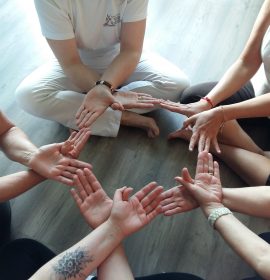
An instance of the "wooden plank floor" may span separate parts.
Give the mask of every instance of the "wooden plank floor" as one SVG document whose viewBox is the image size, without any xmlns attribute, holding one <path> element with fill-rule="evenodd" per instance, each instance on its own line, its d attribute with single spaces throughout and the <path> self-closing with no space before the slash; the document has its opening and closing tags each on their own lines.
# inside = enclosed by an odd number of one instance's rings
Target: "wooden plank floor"
<svg viewBox="0 0 270 280">
<path fill-rule="evenodd" d="M 145 46 L 158 52 L 182 68 L 190 78 L 192 84 L 205 81 L 218 80 L 227 68 L 241 52 L 263 0 L 169 0 L 150 0 L 148 25 Z M 129 238 L 125 242 L 127 253 L 133 270 L 136 276 L 160 272 L 171 271 L 189 272 L 210 280 L 223 280 L 240 279 L 251 274 L 251 270 L 234 254 L 217 234 L 211 230 L 200 211 L 193 212 L 168 218 L 159 217 L 145 229 Z M 152 113 L 160 127 L 161 135 L 154 140 L 148 139 L 144 131 L 122 127 L 117 139 L 97 137 L 91 138 L 81 156 L 82 160 L 91 162 L 94 166 L 94 171 L 108 193 L 112 195 L 117 187 L 128 185 L 132 186 L 137 190 L 150 181 L 155 180 L 166 188 L 174 185 L 173 177 L 186 165 L 194 173 L 197 153 L 189 153 L 185 141 L 178 140 L 167 142 L 166 135 L 181 126 L 183 117 L 161 110 Z M 1 54 L 0 72 L 1 108 L 14 122 L 23 129 L 37 145 L 62 141 L 68 137 L 68 130 L 58 124 L 31 116 L 21 110 L 15 103 L 14 92 L 21 80 L 38 66 L 48 60 L 52 55 L 40 34 L 39 27 L 32 1 L 8 0 L 0 0 L 1 8 L 0 12 Z M 13 218 L 12 225 L 14 237 L 32 237 L 44 243 L 57 252 L 70 246 L 88 233 L 89 229 L 84 222 L 74 204 L 67 187 L 51 181 L 47 181 L 12 201 Z M 269 230 L 270 222 L 263 219 L 256 219 L 237 214 L 246 225 L 256 232 Z M 226 165 L 221 164 L 222 179 L 224 186 L 246 186 Z M 24 168 L 0 155 L 1 162 L 0 171 L 2 175 L 8 174 Z"/>
</svg>

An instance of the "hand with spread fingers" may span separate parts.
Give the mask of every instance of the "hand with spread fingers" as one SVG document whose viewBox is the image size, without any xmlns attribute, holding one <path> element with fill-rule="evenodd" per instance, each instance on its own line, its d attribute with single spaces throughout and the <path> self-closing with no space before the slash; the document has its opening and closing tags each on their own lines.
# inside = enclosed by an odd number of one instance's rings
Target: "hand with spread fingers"
<svg viewBox="0 0 270 280">
<path fill-rule="evenodd" d="M 162 207 L 162 212 L 167 216 L 173 215 L 179 213 L 186 212 L 196 208 L 200 206 L 203 200 L 199 197 L 204 195 L 204 199 L 212 200 L 218 202 L 222 202 L 222 189 L 220 181 L 219 170 L 217 162 L 214 162 L 212 155 L 206 152 L 203 152 L 198 155 L 197 168 L 196 170 L 195 179 L 192 179 L 188 171 L 185 167 L 182 171 L 182 177 L 178 177 L 174 178 L 182 185 L 171 188 L 163 193 L 163 199 L 161 203 Z"/>
<path fill-rule="evenodd" d="M 104 86 L 96 86 L 89 91 L 86 95 L 81 106 L 79 108 L 76 114 L 77 124 L 80 129 L 84 127 L 90 127 L 100 115 L 102 115 L 108 107 L 113 105 L 114 110 L 124 110 L 123 106 L 118 102 L 112 94 L 110 90 Z"/>
<path fill-rule="evenodd" d="M 182 172 L 184 176 L 175 178 L 178 182 L 184 186 L 193 198 L 194 198 L 204 211 L 208 211 L 215 208 L 222 206 L 222 188 L 220 180 L 220 175 L 218 163 L 215 160 L 214 162 L 211 154 L 204 151 L 204 152 L 199 153 L 198 158 L 195 178 L 194 182 L 192 182 L 185 180 L 185 177 L 189 176 L 188 170 L 185 167 Z"/>
<path fill-rule="evenodd" d="M 76 175 L 74 177 L 74 183 L 77 189 L 72 189 L 71 193 L 81 213 L 89 225 L 94 229 L 107 220 L 111 212 L 113 201 L 106 193 L 92 171 L 88 169 L 78 170 Z"/>
<path fill-rule="evenodd" d="M 183 128 L 192 127 L 192 135 L 190 139 L 189 149 L 192 150 L 194 149 L 195 145 L 198 145 L 198 151 L 200 152 L 205 151 L 209 152 L 211 144 L 213 147 L 219 154 L 221 151 L 219 145 L 218 146 L 217 136 L 220 130 L 224 124 L 224 116 L 222 111 L 222 107 L 217 107 L 217 108 L 204 112 L 194 115 L 190 117 L 184 121 Z"/>
<path fill-rule="evenodd" d="M 91 164 L 86 163 L 76 159 L 79 155 L 90 135 L 90 132 L 87 128 L 79 132 L 73 132 L 66 142 L 60 143 L 56 143 L 42 146 L 33 152 L 28 155 L 29 159 L 28 163 L 28 167 L 32 169 L 37 173 L 46 178 L 52 179 L 68 185 L 73 185 L 73 177 L 76 173 L 77 169 L 92 168 Z"/>
<path fill-rule="evenodd" d="M 110 221 L 119 228 L 123 235 L 123 236 L 127 236 L 137 231 L 146 225 L 156 217 L 162 210 L 160 203 L 162 196 L 163 187 L 159 186 L 156 182 L 152 182 L 144 187 L 130 198 L 129 197 L 133 189 L 129 187 L 125 187 L 116 190 L 113 201 L 113 205 L 110 216 L 108 221 Z"/>
</svg>

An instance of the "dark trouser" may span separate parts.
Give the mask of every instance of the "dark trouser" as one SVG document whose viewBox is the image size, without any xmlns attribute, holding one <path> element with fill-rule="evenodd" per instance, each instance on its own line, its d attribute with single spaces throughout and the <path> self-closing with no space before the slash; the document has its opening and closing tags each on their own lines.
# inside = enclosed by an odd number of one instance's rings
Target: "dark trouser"
<svg viewBox="0 0 270 280">
<path fill-rule="evenodd" d="M 0 203 L 0 247 L 10 239 L 10 235 L 11 219 L 11 210 L 9 201 L 7 202 Z"/>
<path fill-rule="evenodd" d="M 190 87 L 185 89 L 182 94 L 180 100 L 180 102 L 184 104 L 193 103 L 200 100 L 201 98 L 205 96 L 216 86 L 217 82 L 207 82 L 209 83 L 204 83 L 193 86 Z M 217 105 L 225 105 L 232 104 L 244 101 L 255 97 L 255 95 L 253 87 L 251 83 L 252 82 L 249 82 L 245 85 L 233 95 L 225 100 L 219 104 Z"/>
</svg>

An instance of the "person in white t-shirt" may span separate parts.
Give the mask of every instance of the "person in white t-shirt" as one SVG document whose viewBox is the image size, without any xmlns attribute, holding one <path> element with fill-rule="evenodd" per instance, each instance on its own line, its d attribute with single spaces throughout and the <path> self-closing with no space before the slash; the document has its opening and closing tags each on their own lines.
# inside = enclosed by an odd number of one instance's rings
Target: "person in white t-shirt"
<svg viewBox="0 0 270 280">
<path fill-rule="evenodd" d="M 17 101 L 22 108 L 33 115 L 56 121 L 72 129 L 79 129 L 83 127 L 90 127 L 93 135 L 117 137 L 120 124 L 142 128 L 146 130 L 150 138 L 159 135 L 159 129 L 153 118 L 139 115 L 150 111 L 154 109 L 149 96 L 177 101 L 182 91 L 189 86 L 189 81 L 181 70 L 163 58 L 153 53 L 142 53 L 145 30 L 148 0 L 89 0 L 76 1 L 68 0 L 64 1 L 56 0 L 35 0 L 36 9 L 38 14 L 42 32 L 55 56 L 56 60 L 40 67 L 26 78 L 19 86 L 16 92 Z M 115 93 L 115 88 L 128 94 Z M 137 108 L 129 112 L 124 109 Z M 138 95 L 129 91 L 145 94 Z"/>
<path fill-rule="evenodd" d="M 264 119 L 258 120 L 259 125 L 265 125 L 265 129 L 269 129 L 270 103 L 270 27 L 270 0 L 265 0 L 262 6 L 246 45 L 242 53 L 232 66 L 227 71 L 218 83 L 206 83 L 193 86 L 185 90 L 181 96 L 180 101 L 183 104 L 171 102 L 162 102 L 161 106 L 175 112 L 188 116 L 189 118 L 185 120 L 183 128 L 188 128 L 192 127 L 192 130 L 180 129 L 170 134 L 169 138 L 182 138 L 188 140 L 190 150 L 193 150 L 197 144 L 199 152 L 205 150 L 214 153 L 223 160 L 250 185 L 270 185 L 270 152 L 259 147 L 240 125 L 246 118 L 245 124 L 255 121 L 249 119 L 264 117 Z M 262 78 L 259 69 L 263 66 L 265 74 Z"/>
</svg>

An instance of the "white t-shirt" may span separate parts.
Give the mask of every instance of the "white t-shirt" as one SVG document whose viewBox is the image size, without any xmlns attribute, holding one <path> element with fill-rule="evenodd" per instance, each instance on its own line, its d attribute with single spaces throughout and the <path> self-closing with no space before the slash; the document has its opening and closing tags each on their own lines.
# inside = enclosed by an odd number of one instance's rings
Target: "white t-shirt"
<svg viewBox="0 0 270 280">
<path fill-rule="evenodd" d="M 147 10 L 148 0 L 35 0 L 35 4 L 39 19 L 42 33 L 46 38 L 54 40 L 65 40 L 75 38 L 78 46 L 79 52 L 98 53 L 103 53 L 116 48 L 119 49 L 121 22 L 133 22 L 145 19 L 147 14 Z"/>
</svg>

